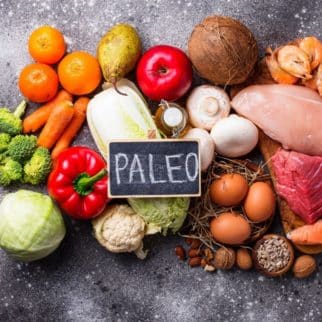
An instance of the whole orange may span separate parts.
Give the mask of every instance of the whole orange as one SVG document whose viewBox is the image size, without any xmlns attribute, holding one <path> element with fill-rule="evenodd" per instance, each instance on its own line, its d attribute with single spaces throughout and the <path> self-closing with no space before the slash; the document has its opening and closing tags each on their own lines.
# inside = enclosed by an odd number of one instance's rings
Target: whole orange
<svg viewBox="0 0 322 322">
<path fill-rule="evenodd" d="M 94 91 L 100 83 L 102 78 L 100 67 L 98 62 L 96 58 L 90 54 L 86 52 L 82 51 L 77 51 L 69 54 L 64 57 L 58 66 L 58 74 L 61 85 L 70 93 L 76 95 L 85 95 L 90 93 Z"/>
<path fill-rule="evenodd" d="M 20 90 L 25 97 L 31 101 L 35 102 L 40 103 L 46 102 L 50 100 L 56 95 L 58 88 L 58 78 L 57 74 L 53 68 L 47 65 L 38 63 L 34 63 L 29 65 L 28 65 L 22 70 L 20 74 L 18 83 Z"/>
<path fill-rule="evenodd" d="M 66 46 L 64 38 L 62 33 L 57 29 L 47 25 L 40 27 L 32 32 L 29 38 L 28 45 L 29 51 L 34 60 L 41 63 L 50 64 L 54 64 L 58 62 L 64 55 L 66 50 Z"/>
</svg>

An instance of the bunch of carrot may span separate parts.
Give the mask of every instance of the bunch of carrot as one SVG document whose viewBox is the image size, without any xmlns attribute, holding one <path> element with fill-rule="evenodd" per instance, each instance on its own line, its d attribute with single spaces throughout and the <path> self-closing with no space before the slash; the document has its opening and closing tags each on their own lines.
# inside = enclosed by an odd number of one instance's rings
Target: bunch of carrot
<svg viewBox="0 0 322 322">
<path fill-rule="evenodd" d="M 51 155 L 53 159 L 56 159 L 59 154 L 68 147 L 81 128 L 86 118 L 86 111 L 89 100 L 87 97 L 79 97 L 73 105 L 72 101 L 74 97 L 65 90 L 61 90 L 52 101 L 47 103 L 25 118 L 23 122 L 23 133 L 31 133 L 42 129 L 38 138 L 38 145 L 49 149 L 53 149 Z"/>
</svg>

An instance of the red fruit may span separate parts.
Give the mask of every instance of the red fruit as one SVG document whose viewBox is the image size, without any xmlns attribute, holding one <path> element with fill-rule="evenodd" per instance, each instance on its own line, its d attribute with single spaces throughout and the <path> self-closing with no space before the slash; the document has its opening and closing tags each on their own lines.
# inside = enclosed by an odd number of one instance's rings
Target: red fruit
<svg viewBox="0 0 322 322">
<path fill-rule="evenodd" d="M 136 73 L 138 85 L 144 94 L 151 99 L 157 101 L 163 99 L 171 101 L 176 100 L 184 95 L 190 88 L 192 81 L 192 66 L 190 60 L 184 52 L 178 48 L 166 45 L 158 45 L 145 52 L 138 64 Z"/>
</svg>

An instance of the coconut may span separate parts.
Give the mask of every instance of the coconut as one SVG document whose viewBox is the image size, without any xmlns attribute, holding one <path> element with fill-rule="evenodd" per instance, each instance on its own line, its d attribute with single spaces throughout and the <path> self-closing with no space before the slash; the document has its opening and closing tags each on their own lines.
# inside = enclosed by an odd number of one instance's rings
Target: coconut
<svg viewBox="0 0 322 322">
<path fill-rule="evenodd" d="M 243 83 L 250 75 L 258 58 L 258 49 L 256 40 L 250 30 L 240 22 L 229 17 L 219 16 L 210 16 L 195 27 L 190 37 L 188 44 L 188 54 L 197 72 L 204 78 L 215 84 L 224 85 L 233 85 Z"/>
</svg>

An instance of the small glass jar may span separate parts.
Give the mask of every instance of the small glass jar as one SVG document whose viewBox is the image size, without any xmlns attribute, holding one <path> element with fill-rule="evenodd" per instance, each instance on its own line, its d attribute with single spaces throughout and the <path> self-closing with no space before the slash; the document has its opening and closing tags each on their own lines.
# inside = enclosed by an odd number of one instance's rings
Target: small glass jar
<svg viewBox="0 0 322 322">
<path fill-rule="evenodd" d="M 162 99 L 155 114 L 155 121 L 157 126 L 162 133 L 168 137 L 172 137 L 175 138 L 184 136 L 188 129 L 188 116 L 186 110 L 179 105 L 175 103 L 166 101 Z"/>
</svg>

